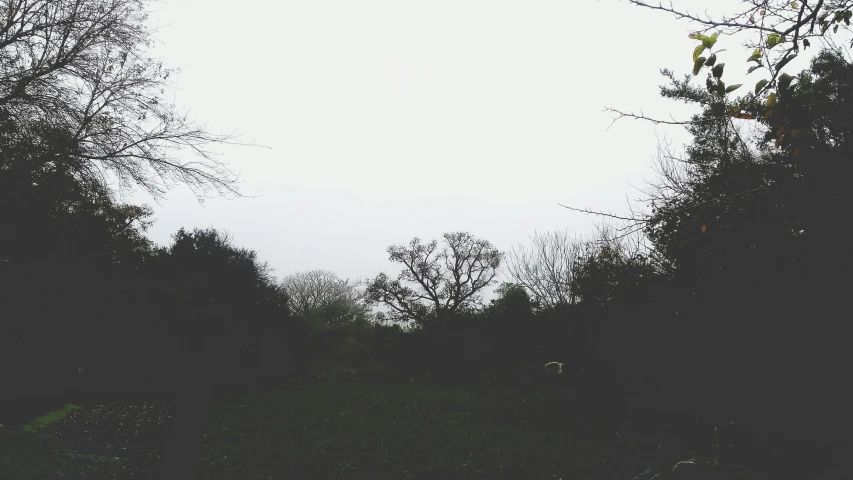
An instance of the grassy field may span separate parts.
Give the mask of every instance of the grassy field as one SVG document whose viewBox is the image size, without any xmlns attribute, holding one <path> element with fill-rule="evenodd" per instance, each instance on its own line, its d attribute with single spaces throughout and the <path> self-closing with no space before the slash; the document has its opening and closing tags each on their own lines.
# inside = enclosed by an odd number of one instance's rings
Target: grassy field
<svg viewBox="0 0 853 480">
<path fill-rule="evenodd" d="M 698 453 L 671 431 L 654 424 L 644 427 L 626 422 L 605 421 L 548 391 L 531 392 L 514 389 L 451 388 L 416 384 L 386 385 L 322 383 L 290 389 L 233 397 L 220 404 L 208 426 L 200 469 L 209 479 L 538 479 L 665 479 L 677 462 L 695 457 Z M 145 473 L 158 463 L 164 424 L 168 419 L 170 406 L 163 402 L 116 402 L 102 405 L 68 406 L 38 419 L 18 431 L 5 430 L 0 448 L 0 478 L 145 478 Z M 768 477 L 728 467 L 721 461 L 710 478 L 762 479 Z M 682 470 L 700 468 L 698 462 L 682 465 Z"/>
</svg>

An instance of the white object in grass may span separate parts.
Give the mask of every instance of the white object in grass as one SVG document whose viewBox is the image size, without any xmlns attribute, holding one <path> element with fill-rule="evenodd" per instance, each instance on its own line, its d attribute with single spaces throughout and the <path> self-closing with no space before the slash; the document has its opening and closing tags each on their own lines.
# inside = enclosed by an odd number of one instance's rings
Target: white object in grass
<svg viewBox="0 0 853 480">
<path fill-rule="evenodd" d="M 564 364 L 565 363 L 555 362 L 549 362 L 544 365 L 544 369 L 547 375 L 562 374 L 562 368 Z M 556 372 L 555 370 L 552 374 L 553 368 L 549 370 L 549 366 L 551 366 L 552 365 L 556 365 Z"/>
</svg>

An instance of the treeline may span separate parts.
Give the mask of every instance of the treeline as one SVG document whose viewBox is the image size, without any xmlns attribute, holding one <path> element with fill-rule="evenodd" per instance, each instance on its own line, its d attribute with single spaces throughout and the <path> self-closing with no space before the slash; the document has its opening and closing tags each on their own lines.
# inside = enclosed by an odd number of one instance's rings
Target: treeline
<svg viewBox="0 0 853 480">
<path fill-rule="evenodd" d="M 233 177 L 202 147 L 229 139 L 205 133 L 177 113 L 162 94 L 169 72 L 145 56 L 144 1 L 91 0 L 82 8 L 50 2 L 5 2 L 0 85 L 0 293 L 2 301 L 2 365 L 4 415 L 22 414 L 35 397 L 65 401 L 128 397 L 189 398 L 178 418 L 194 418 L 186 438 L 200 439 L 204 409 L 195 404 L 222 391 L 348 374 L 375 381 L 496 382 L 533 387 L 546 361 L 565 363 L 563 381 L 583 386 L 590 405 L 619 407 L 626 399 L 663 410 L 688 409 L 716 421 L 737 420 L 771 432 L 830 443 L 846 441 L 839 426 L 848 420 L 845 378 L 850 359 L 844 316 L 852 251 L 846 213 L 850 195 L 853 66 L 839 51 L 823 50 L 806 70 L 779 87 L 771 100 L 751 93 L 731 106 L 713 82 L 704 90 L 666 70 L 662 96 L 694 104 L 702 110 L 687 127 L 694 139 L 682 155 L 662 152 L 659 181 L 648 194 L 649 213 L 591 240 L 573 240 L 562 234 L 537 235 L 530 246 L 505 254 L 485 240 L 460 231 L 426 243 L 418 239 L 388 248 L 389 259 L 401 268 L 360 285 L 322 271 L 297 274 L 278 281 L 253 250 L 240 247 L 215 229 L 178 230 L 169 246 L 157 246 L 144 236 L 153 216 L 149 207 L 121 204 L 106 177 L 161 195 L 176 183 L 237 194 Z M 512 278 L 488 304 L 481 298 L 505 266 Z M 176 146 L 190 147 L 202 156 L 200 162 L 185 162 L 168 154 Z"/>
<path fill-rule="evenodd" d="M 291 316 L 282 289 L 252 251 L 234 246 L 227 237 L 212 229 L 177 232 L 170 246 L 155 246 L 143 235 L 152 215 L 148 207 L 122 204 L 117 194 L 138 187 L 159 198 L 177 184 L 191 188 L 200 199 L 209 194 L 238 195 L 237 179 L 209 149 L 212 144 L 239 143 L 234 137 L 209 133 L 172 104 L 169 79 L 173 71 L 151 58 L 152 33 L 147 22 L 146 0 L 88 0 L 72 2 L 9 0 L 0 3 L 0 302 L 1 424 L 13 425 L 43 412 L 49 402 L 108 401 L 120 398 L 157 398 L 175 401 L 175 411 L 164 446 L 163 478 L 191 478 L 198 457 L 204 424 L 218 390 L 255 388 L 259 380 L 287 378 L 306 368 L 298 352 L 309 329 Z M 177 152 L 195 153 L 195 160 Z"/>
<path fill-rule="evenodd" d="M 212 229 L 177 232 L 169 247 L 153 246 L 142 234 L 148 212 L 136 207 L 115 204 L 95 186 L 70 181 L 56 164 L 43 164 L 29 173 L 11 172 L 15 161 L 6 156 L 2 208 L 0 218 L 19 220 L 11 225 L 14 233 L 0 241 L 4 316 L 3 351 L 10 361 L 4 364 L 4 377 L 10 380 L 4 395 L 39 395 L 67 402 L 77 395 L 113 393 L 119 395 L 168 395 L 182 380 L 179 365 L 191 356 L 202 356 L 209 371 L 203 373 L 221 384 L 243 381 L 241 369 L 260 375 L 262 342 L 275 341 L 264 349 L 266 354 L 277 355 L 276 350 L 299 347 L 308 331 L 308 325 L 290 314 L 283 289 L 253 251 L 234 246 L 227 236 Z M 260 376 L 288 375 L 301 368 L 295 358 Z M 50 184 L 64 181 L 69 186 L 65 191 Z"/>
<path fill-rule="evenodd" d="M 661 162 L 662 180 L 650 194 L 651 214 L 641 221 L 653 249 L 649 256 L 666 274 L 649 289 L 642 289 L 643 301 L 626 300 L 609 305 L 602 319 L 602 343 L 609 342 L 609 355 L 640 376 L 644 370 L 668 387 L 655 398 L 686 401 L 708 412 L 748 419 L 787 436 L 822 440 L 828 444 L 844 442 L 838 424 L 849 418 L 841 400 L 843 388 L 837 380 L 850 364 L 843 317 L 844 293 L 850 286 L 850 227 L 843 214 L 852 197 L 845 181 L 853 167 L 851 135 L 851 64 L 840 51 L 827 50 L 818 54 L 807 71 L 801 72 L 766 101 L 752 103 L 749 118 L 741 120 L 715 115 L 721 96 L 693 86 L 665 71 L 672 83 L 661 90 L 665 97 L 701 104 L 703 111 L 688 128 L 695 139 L 682 156 L 669 156 Z"/>
<path fill-rule="evenodd" d="M 647 244 L 631 244 L 624 230 L 609 229 L 590 241 L 559 234 L 535 235 L 532 244 L 505 255 L 488 242 L 461 231 L 425 244 L 420 239 L 388 248 L 389 258 L 402 266 L 398 276 L 381 275 L 362 286 L 320 270 L 291 275 L 279 282 L 253 251 L 236 246 L 215 229 L 176 232 L 171 246 L 155 246 L 143 235 L 153 213 L 146 207 L 118 204 L 104 185 L 74 175 L 83 168 L 69 133 L 55 126 L 20 126 L 7 114 L 3 123 L 2 279 L 7 322 L 4 352 L 33 360 L 9 370 L 21 392 L 140 392 L 146 384 L 158 392 L 170 389 L 153 372 L 171 372 L 180 355 L 203 352 L 216 383 L 255 384 L 258 377 L 312 379 L 336 351 L 343 356 L 335 375 L 356 369 L 399 380 L 430 378 L 434 382 L 533 381 L 546 361 L 560 361 L 568 375 L 601 376 L 609 363 L 624 377 L 619 384 L 644 391 L 643 398 L 652 405 L 699 405 L 711 415 L 732 416 L 746 410 L 768 412 L 767 401 L 779 404 L 778 415 L 790 415 L 790 403 L 832 405 L 841 394 L 834 379 L 846 361 L 840 313 L 848 277 L 842 275 L 851 253 L 842 212 L 849 191 L 844 184 L 850 156 L 849 63 L 839 53 L 825 51 L 761 118 L 778 133 L 752 139 L 731 119 L 716 119 L 707 108 L 690 128 L 696 140 L 681 158 L 661 157 L 662 182 L 648 199 L 652 214 L 637 218 L 631 232 L 644 234 Z M 669 75 L 672 85 L 662 88 L 665 96 L 702 103 L 713 95 Z M 500 286 L 496 299 L 485 305 L 480 295 L 494 284 L 502 266 L 513 280 Z"/>
<path fill-rule="evenodd" d="M 779 88 L 769 102 L 748 93 L 752 101 L 726 108 L 741 109 L 740 118 L 718 115 L 722 94 L 714 88 L 701 89 L 665 70 L 669 83 L 661 88 L 663 96 L 702 107 L 687 127 L 695 139 L 681 155 L 664 150 L 659 161 L 660 180 L 649 191 L 647 215 L 637 215 L 626 227 L 606 229 L 594 240 L 574 240 L 562 233 L 535 235 L 532 245 L 512 252 L 508 259 L 486 241 L 464 233 L 447 234 L 439 241 L 389 247 L 389 258 L 402 266 L 397 276 L 383 274 L 367 283 L 366 299 L 384 307 L 381 319 L 410 326 L 385 352 L 385 363 L 400 371 L 400 377 L 428 376 L 449 381 L 477 381 L 496 374 L 520 380 L 518 368 L 533 373 L 547 361 L 560 361 L 619 386 L 599 395 L 631 396 L 636 406 L 664 410 L 690 411 L 714 423 L 736 422 L 771 435 L 835 445 L 846 442 L 840 425 L 849 420 L 842 379 L 850 363 L 844 293 L 850 289 L 850 227 L 844 212 L 851 199 L 847 180 L 853 164 L 851 84 L 853 67 L 840 51 L 824 50 L 813 61 L 810 67 Z M 514 283 L 504 285 L 495 301 L 484 306 L 478 297 L 504 263 Z"/>
</svg>

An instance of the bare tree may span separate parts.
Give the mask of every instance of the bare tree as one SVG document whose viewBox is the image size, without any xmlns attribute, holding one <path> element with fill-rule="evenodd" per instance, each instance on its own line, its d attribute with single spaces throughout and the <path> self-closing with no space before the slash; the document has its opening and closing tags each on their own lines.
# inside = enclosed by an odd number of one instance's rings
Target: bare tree
<svg viewBox="0 0 853 480">
<path fill-rule="evenodd" d="M 139 186 L 159 198 L 176 182 L 187 184 L 198 197 L 211 189 L 220 194 L 236 193 L 236 178 L 206 147 L 217 143 L 235 143 L 232 136 L 211 134 L 190 122 L 187 116 L 179 113 L 166 95 L 169 76 L 174 72 L 149 56 L 153 33 L 146 25 L 148 0 L 0 0 L 0 114 L 25 128 L 54 124 L 70 132 L 79 159 L 77 176 L 106 184 L 104 174 L 108 172 L 118 177 L 120 188 Z M 200 161 L 185 161 L 174 157 L 173 152 L 186 146 L 200 157 Z"/>
<path fill-rule="evenodd" d="M 496 275 L 504 255 L 485 240 L 476 238 L 468 232 L 444 233 L 442 249 L 436 239 L 424 245 L 417 236 L 407 245 L 396 245 L 388 248 L 389 260 L 402 264 L 404 268 L 395 280 L 382 273 L 367 285 L 367 298 L 369 302 L 386 306 L 390 309 L 390 316 L 396 321 L 404 323 L 413 322 L 422 326 L 432 313 L 457 312 L 465 308 L 481 305 L 481 291 L 494 283 Z"/>
<path fill-rule="evenodd" d="M 59 156 L 22 155 L 19 160 L 3 151 L 0 167 L 7 167 L 12 161 L 31 169 L 59 163 L 79 181 L 102 186 L 108 191 L 107 174 L 118 178 L 119 188 L 140 187 L 159 198 L 175 183 L 187 184 L 199 198 L 206 192 L 237 194 L 237 179 L 208 148 L 211 144 L 236 143 L 231 135 L 215 135 L 192 123 L 168 99 L 169 77 L 173 72 L 151 57 L 152 32 L 146 25 L 148 0 L 0 0 L 0 123 L 17 127 L 14 131 L 5 127 L 1 134 L 18 142 L 31 152 L 40 150 L 31 146 L 62 145 Z M 192 352 L 176 358 L 172 371 L 186 373 L 168 386 L 176 397 L 176 422 L 164 444 L 161 478 L 193 478 L 212 398 L 208 381 L 191 373 L 206 357 Z M 199 156 L 196 161 L 180 159 L 175 153 L 187 147 Z M 135 383 L 138 392 L 152 387 Z M 166 340 L 177 349 L 175 336 Z"/>
<path fill-rule="evenodd" d="M 582 241 L 570 238 L 567 231 L 556 231 L 549 233 L 535 233 L 531 238 L 532 246 L 528 249 L 521 245 L 514 247 L 509 256 L 508 272 L 514 282 L 528 290 L 532 295 L 534 300 L 544 307 L 548 308 L 560 305 L 575 304 L 577 299 L 571 288 L 571 276 L 574 264 L 583 249 Z"/>
<path fill-rule="evenodd" d="M 305 317 L 320 317 L 325 323 L 336 324 L 366 318 L 368 310 L 364 302 L 364 293 L 360 287 L 362 282 L 341 279 L 332 272 L 325 270 L 313 270 L 293 274 L 286 277 L 281 281 L 281 286 L 288 295 L 288 304 L 291 312 L 295 315 Z"/>
</svg>

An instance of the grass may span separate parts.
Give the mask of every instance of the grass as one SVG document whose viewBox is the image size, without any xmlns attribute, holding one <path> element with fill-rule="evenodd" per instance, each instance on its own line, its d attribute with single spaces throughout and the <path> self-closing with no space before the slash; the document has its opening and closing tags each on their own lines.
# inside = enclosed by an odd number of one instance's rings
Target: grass
<svg viewBox="0 0 853 480">
<path fill-rule="evenodd" d="M 605 422 L 577 404 L 557 400 L 547 392 L 465 387 L 452 388 L 417 384 L 389 385 L 320 383 L 291 389 L 232 397 L 218 407 L 208 426 L 199 469 L 207 479 L 446 479 L 545 478 L 554 479 L 655 478 L 662 480 L 676 463 L 696 456 L 668 430 L 627 428 L 614 422 Z M 159 461 L 159 448 L 169 407 L 165 402 L 114 402 L 109 404 L 65 407 L 41 417 L 0 441 L 0 478 L 23 479 L 60 478 L 85 474 L 92 478 L 114 479 L 141 478 Z M 700 468 L 699 461 L 683 467 Z M 748 478 L 731 474 L 724 478 Z"/>
<path fill-rule="evenodd" d="M 59 409 L 48 413 L 31 421 L 20 428 L 26 432 L 34 433 L 68 416 L 72 412 L 80 408 L 81 407 L 78 405 L 67 404 Z"/>
<path fill-rule="evenodd" d="M 120 464 L 118 457 L 110 457 L 92 453 L 82 453 L 74 450 L 53 448 L 50 444 L 56 439 L 55 435 L 43 432 L 52 425 L 62 421 L 82 407 L 69 404 L 61 408 L 41 416 L 18 428 L 7 428 L 0 433 L 0 477 L 12 479 L 30 479 L 34 480 L 72 477 L 73 478 L 86 477 L 97 478 L 107 473 L 108 469 L 104 469 L 99 465 Z"/>
<path fill-rule="evenodd" d="M 557 426 L 547 414 L 546 399 L 503 392 L 488 393 L 469 388 L 443 388 L 420 385 L 396 386 L 352 385 L 345 387 L 326 384 L 295 391 L 246 398 L 245 403 L 230 406 L 214 419 L 205 458 L 212 479 L 232 469 L 267 463 L 266 468 L 243 474 L 257 473 L 272 476 L 285 474 L 287 478 L 493 478 L 516 470 L 552 474 L 560 464 L 577 463 L 592 452 L 594 446 L 578 433 Z"/>
</svg>

